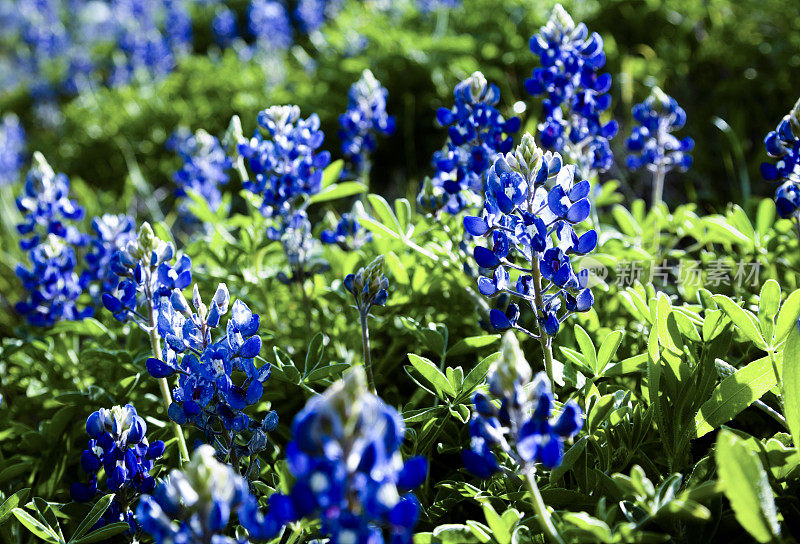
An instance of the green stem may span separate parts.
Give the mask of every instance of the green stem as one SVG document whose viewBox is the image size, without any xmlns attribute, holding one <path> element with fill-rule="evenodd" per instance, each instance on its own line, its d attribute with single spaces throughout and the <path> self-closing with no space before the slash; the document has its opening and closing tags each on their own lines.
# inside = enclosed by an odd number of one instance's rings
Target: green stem
<svg viewBox="0 0 800 544">
<path fill-rule="evenodd" d="M 769 354 L 770 360 L 776 380 L 776 384 L 781 392 L 781 396 L 778 400 L 782 410 L 785 413 L 783 400 L 784 396 L 784 389 L 781 375 L 778 368 L 774 350 L 770 349 Z"/>
<path fill-rule="evenodd" d="M 564 544 L 564 540 L 562 539 L 553 523 L 546 506 L 543 500 L 537 484 L 535 478 L 533 469 L 528 469 L 525 476 L 528 487 L 532 497 L 532 503 L 538 524 L 549 542 L 560 544 Z"/>
<path fill-rule="evenodd" d="M 543 302 L 541 282 L 541 276 L 538 257 L 534 254 L 531 263 L 533 281 L 534 285 L 534 301 L 536 305 L 536 312 L 537 320 L 542 311 L 541 317 L 544 318 L 543 309 Z M 549 380 L 554 386 L 553 375 L 553 364 L 552 345 L 550 336 L 546 334 L 543 326 L 539 325 L 539 339 L 543 352 L 544 365 Z"/>
<path fill-rule="evenodd" d="M 149 335 L 153 357 L 160 359 L 161 357 L 160 339 L 156 331 L 156 326 L 155 311 L 150 304 L 149 315 Z M 172 422 L 173 427 L 173 431 L 178 442 L 178 446 L 180 451 L 180 464 L 189 460 L 189 455 L 188 450 L 181 428 L 176 422 Z M 158 379 L 159 386 L 167 412 L 172 402 L 172 400 L 168 382 L 166 378 Z"/>
<path fill-rule="evenodd" d="M 658 206 L 662 201 L 665 175 L 665 171 L 663 166 L 659 165 L 656 169 L 654 176 L 652 191 L 652 200 L 651 207 L 654 208 Z"/>
<path fill-rule="evenodd" d="M 376 389 L 374 379 L 370 352 L 369 337 L 369 333 L 367 320 L 368 316 L 368 311 L 360 312 L 360 318 L 362 333 L 362 344 L 363 358 L 367 376 L 368 386 L 373 393 L 376 393 Z"/>
</svg>

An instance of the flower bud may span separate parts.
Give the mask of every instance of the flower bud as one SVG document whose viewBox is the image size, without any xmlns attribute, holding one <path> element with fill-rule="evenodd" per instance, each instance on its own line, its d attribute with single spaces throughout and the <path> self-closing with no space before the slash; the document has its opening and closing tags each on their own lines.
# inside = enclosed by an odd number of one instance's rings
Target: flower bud
<svg viewBox="0 0 800 544">
<path fill-rule="evenodd" d="M 502 340 L 501 353 L 499 359 L 492 366 L 489 373 L 489 389 L 492 394 L 501 397 L 512 395 L 518 385 L 525 385 L 531 380 L 532 372 L 531 368 L 525 357 L 513 332 L 507 331 Z"/>
</svg>

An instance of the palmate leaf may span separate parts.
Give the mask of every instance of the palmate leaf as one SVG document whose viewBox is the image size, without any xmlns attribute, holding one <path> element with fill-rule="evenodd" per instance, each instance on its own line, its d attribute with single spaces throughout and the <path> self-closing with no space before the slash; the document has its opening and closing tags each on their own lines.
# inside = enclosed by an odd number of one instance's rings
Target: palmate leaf
<svg viewBox="0 0 800 544">
<path fill-rule="evenodd" d="M 428 359 L 412 354 L 408 354 L 409 359 L 414 369 L 418 371 L 426 381 L 434 387 L 439 397 L 444 399 L 444 393 L 454 398 L 456 395 L 456 391 L 452 384 L 440 370 Z"/>
</svg>

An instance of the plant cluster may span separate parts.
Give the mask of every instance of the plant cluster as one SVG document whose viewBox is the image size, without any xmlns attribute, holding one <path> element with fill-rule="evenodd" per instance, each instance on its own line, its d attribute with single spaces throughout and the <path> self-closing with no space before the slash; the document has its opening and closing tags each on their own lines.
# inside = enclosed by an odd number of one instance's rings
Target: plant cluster
<svg viewBox="0 0 800 544">
<path fill-rule="evenodd" d="M 339 73 L 343 89 L 324 98 L 340 105 L 341 160 L 333 159 L 319 114 L 302 115 L 299 105 L 244 106 L 221 134 L 199 114 L 166 145 L 176 156 L 159 168 L 174 172 L 168 189 L 152 187 L 131 157 L 125 192 L 112 200 L 95 181 L 57 174 L 37 151 L 27 162 L 23 131 L 13 115 L 0 124 L 0 190 L 16 196 L 16 208 L 0 214 L 3 265 L 18 272 L 1 278 L 0 409 L 7 424 L 0 432 L 0 541 L 81 544 L 104 542 L 236 544 L 450 544 L 737 541 L 794 542 L 800 513 L 800 369 L 800 106 L 795 106 L 765 138 L 764 179 L 777 184 L 775 199 L 748 200 L 712 215 L 691 201 L 670 209 L 664 201 L 665 182 L 677 186 L 692 162 L 693 138 L 679 134 L 691 113 L 656 86 L 632 109 L 630 124 L 612 110 L 612 46 L 557 4 L 530 41 L 531 56 L 517 36 L 533 76 L 509 85 L 514 69 L 486 77 L 469 63 L 453 84 L 454 104 L 431 115 L 448 133 L 424 177 L 405 184 L 416 198 L 388 201 L 368 187 L 386 174 L 378 157 L 407 132 L 408 110 L 394 109 L 394 90 L 366 70 Z M 317 74 L 298 39 L 326 56 L 325 29 L 367 8 L 399 22 L 411 13 L 444 27 L 456 2 L 402 2 L 363 7 L 360 2 L 255 0 L 239 4 L 121 1 L 94 7 L 129 12 L 124 31 L 107 24 L 124 53 L 89 69 L 112 79 L 119 70 L 129 89 L 151 86 L 196 45 L 187 37 L 203 19 L 236 66 L 286 55 Z M 0 20 L 12 22 L 11 38 L 26 41 L 36 62 L 72 54 L 78 21 L 65 24 L 61 4 L 20 2 L 18 14 L 0 7 Z M 653 199 L 624 200 L 610 171 L 647 171 L 652 177 Z M 610 142 L 621 127 L 628 133 L 626 164 L 616 164 Z M 502 102 L 525 87 L 532 105 Z M 102 95 L 91 86 L 73 91 L 86 100 Z M 258 121 L 252 137 L 245 137 L 241 118 Z M 155 73 L 138 80 L 142 61 Z"/>
</svg>

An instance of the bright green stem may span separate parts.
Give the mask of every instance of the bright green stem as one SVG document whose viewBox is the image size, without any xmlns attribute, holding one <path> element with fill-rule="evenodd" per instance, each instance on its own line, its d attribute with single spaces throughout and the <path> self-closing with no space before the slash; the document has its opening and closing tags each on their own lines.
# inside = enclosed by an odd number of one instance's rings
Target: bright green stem
<svg viewBox="0 0 800 544">
<path fill-rule="evenodd" d="M 153 357 L 161 359 L 160 339 L 156 331 L 155 311 L 151 306 L 149 314 L 149 335 Z M 176 422 L 172 422 L 173 430 L 178 442 L 178 446 L 180 451 L 180 460 L 181 464 L 189 461 L 189 455 L 187 446 L 181 428 Z M 166 378 L 158 379 L 159 386 L 167 411 L 168 411 L 172 401 L 168 382 Z"/>
<path fill-rule="evenodd" d="M 551 337 L 546 334 L 543 326 L 539 325 L 539 339 L 543 352 L 544 365 L 548 378 L 553 385 L 553 361 Z M 541 275 L 539 267 L 539 261 L 535 254 L 531 261 L 531 265 L 533 272 L 532 276 L 534 281 L 534 301 L 536 305 L 536 313 L 537 318 L 544 309 L 541 282 Z M 544 317 L 543 312 L 540 316 Z"/>
<path fill-rule="evenodd" d="M 367 321 L 368 317 L 368 312 L 360 312 L 360 318 L 362 333 L 362 344 L 363 356 L 369 389 L 374 393 L 376 393 L 376 389 L 375 385 L 370 352 L 369 335 L 368 325 Z"/>
<path fill-rule="evenodd" d="M 564 540 L 562 539 L 553 523 L 542 497 L 535 479 L 534 472 L 532 469 L 528 469 L 525 476 L 528 487 L 532 497 L 532 503 L 536 516 L 537 521 L 541 529 L 549 542 L 559 544 L 564 544 Z"/>
</svg>

